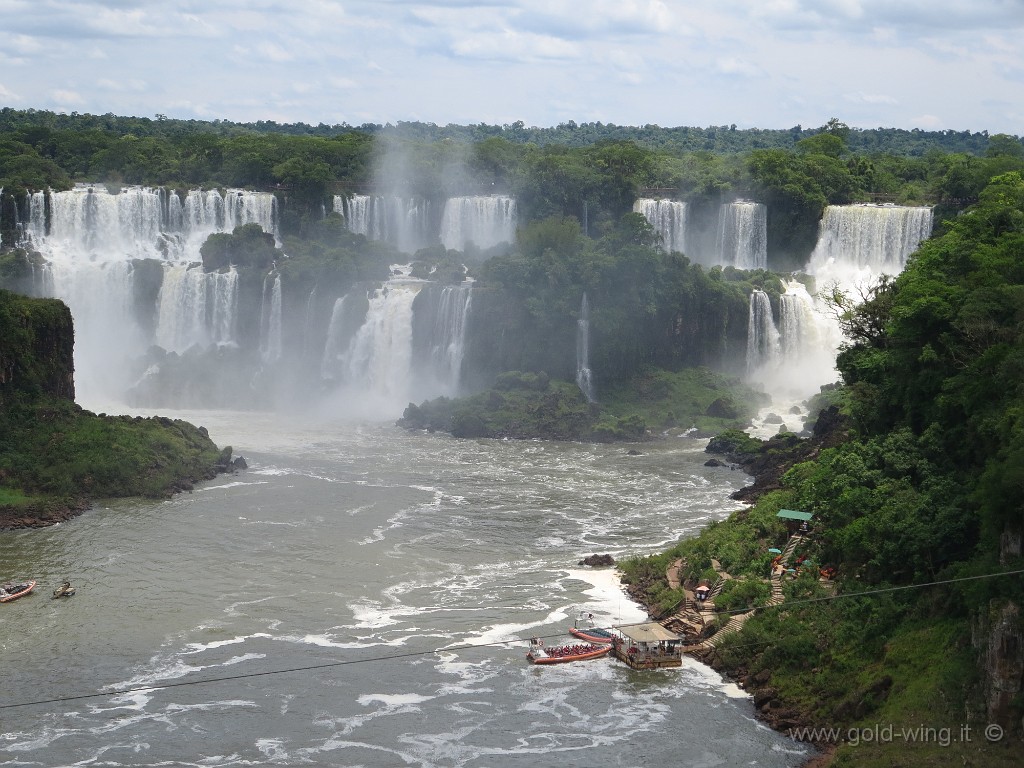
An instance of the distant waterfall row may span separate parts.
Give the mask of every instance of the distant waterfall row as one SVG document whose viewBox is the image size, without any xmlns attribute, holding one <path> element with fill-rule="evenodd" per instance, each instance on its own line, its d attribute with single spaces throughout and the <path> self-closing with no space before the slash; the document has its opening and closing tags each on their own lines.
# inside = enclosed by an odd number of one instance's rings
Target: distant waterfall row
<svg viewBox="0 0 1024 768">
<path fill-rule="evenodd" d="M 516 202 L 513 198 L 499 195 L 449 198 L 441 205 L 426 199 L 381 195 L 334 196 L 334 211 L 342 215 L 349 230 L 375 240 L 387 241 L 405 253 L 413 253 L 419 249 L 440 243 L 447 249 L 463 251 L 471 244 L 480 249 L 488 249 L 500 244 L 514 242 L 517 222 Z"/>
<path fill-rule="evenodd" d="M 195 191 L 182 195 L 160 189 L 128 188 L 114 194 L 101 187 L 31 195 L 23 244 L 42 254 L 44 266 L 34 269 L 29 291 L 35 295 L 63 298 L 71 308 L 76 330 L 76 382 L 81 396 L 103 400 L 120 397 L 130 388 L 137 403 L 175 402 L 162 381 L 171 366 L 180 366 L 177 382 L 197 394 L 240 385 L 216 366 L 257 365 L 265 382 L 293 377 L 308 394 L 344 389 L 350 401 L 371 390 L 384 408 L 400 409 L 412 398 L 457 394 L 460 378 L 472 284 L 441 286 L 408 277 L 408 268 L 393 267 L 394 277 L 379 287 L 361 287 L 339 297 L 304 297 L 297 306 L 276 266 L 254 276 L 233 268 L 207 273 L 201 266 L 200 248 L 210 234 L 230 231 L 240 224 L 255 223 L 276 236 L 278 215 L 274 195 L 247 191 Z M 139 380 L 131 372 L 158 347 L 173 357 L 156 358 Z M 298 373 L 301 367 L 312 368 L 312 376 Z M 243 380 L 243 401 L 249 385 Z"/>
<path fill-rule="evenodd" d="M 707 222 L 690 221 L 688 204 L 680 201 L 641 198 L 634 203 L 634 212 L 642 214 L 661 237 L 663 250 L 685 253 L 692 261 L 709 266 L 730 266 L 747 270 L 767 268 L 767 231 L 766 208 L 763 204 L 744 201 L 737 201 L 720 206 L 715 227 L 708 226 Z"/>
<path fill-rule="evenodd" d="M 94 261 L 119 261 L 129 258 L 153 258 L 172 263 L 185 263 L 199 260 L 198 247 L 214 232 L 230 232 L 239 225 L 257 223 L 267 232 L 278 236 L 277 201 L 273 194 L 236 190 L 194 190 L 181 197 L 178 193 L 161 188 L 130 187 L 113 194 L 103 188 L 80 186 L 68 191 L 33 193 L 29 202 L 29 218 L 26 233 L 34 247 L 44 249 L 55 258 L 79 259 L 84 256 Z"/>
</svg>

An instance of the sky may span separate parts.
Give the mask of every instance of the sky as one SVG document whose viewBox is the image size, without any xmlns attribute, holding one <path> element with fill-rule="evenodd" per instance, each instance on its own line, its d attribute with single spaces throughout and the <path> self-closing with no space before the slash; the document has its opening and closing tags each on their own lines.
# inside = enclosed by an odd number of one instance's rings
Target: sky
<svg viewBox="0 0 1024 768">
<path fill-rule="evenodd" d="M 819 127 L 834 117 L 852 127 L 976 131 L 1024 136 L 1024 0 L 338 0 L 0 0 L 0 106 L 95 114 L 211 120 L 362 124 L 407 121 L 549 127 L 572 121 L 638 125 L 759 128 Z"/>
</svg>

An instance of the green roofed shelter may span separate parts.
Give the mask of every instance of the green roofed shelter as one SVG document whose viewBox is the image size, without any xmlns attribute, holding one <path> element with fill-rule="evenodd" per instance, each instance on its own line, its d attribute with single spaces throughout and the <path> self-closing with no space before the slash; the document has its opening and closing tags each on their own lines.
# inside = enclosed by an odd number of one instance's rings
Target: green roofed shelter
<svg viewBox="0 0 1024 768">
<path fill-rule="evenodd" d="M 777 517 L 789 520 L 793 520 L 807 522 L 811 520 L 814 514 L 805 512 L 785 509 L 780 509 L 777 515 Z"/>
</svg>

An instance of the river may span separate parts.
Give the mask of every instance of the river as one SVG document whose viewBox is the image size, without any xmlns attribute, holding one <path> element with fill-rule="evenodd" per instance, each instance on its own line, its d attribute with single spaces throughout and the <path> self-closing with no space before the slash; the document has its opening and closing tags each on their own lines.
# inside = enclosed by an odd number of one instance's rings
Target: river
<svg viewBox="0 0 1024 768">
<path fill-rule="evenodd" d="M 444 434 L 412 433 L 384 423 L 333 423 L 321 418 L 217 411 L 162 413 L 206 426 L 217 445 L 231 445 L 250 467 L 164 501 L 106 501 L 67 523 L 44 529 L 0 532 L 0 579 L 38 578 L 37 593 L 0 607 L 3 684 L 0 693 L 0 766 L 413 766 L 420 768 L 535 766 L 795 766 L 810 756 L 808 749 L 757 723 L 751 699 L 705 666 L 687 659 L 681 669 L 639 672 L 607 659 L 541 668 L 526 663 L 527 639 L 536 634 L 564 643 L 577 609 L 594 613 L 601 625 L 642 621 L 647 615 L 624 595 L 613 570 L 578 565 L 587 554 L 608 553 L 620 558 L 657 551 L 736 508 L 728 494 L 748 480 L 739 472 L 703 466 L 705 441 L 679 437 L 640 446 L 636 456 L 626 446 L 454 439 Z M 72 598 L 52 600 L 49 592 L 67 578 L 78 588 Z"/>
</svg>

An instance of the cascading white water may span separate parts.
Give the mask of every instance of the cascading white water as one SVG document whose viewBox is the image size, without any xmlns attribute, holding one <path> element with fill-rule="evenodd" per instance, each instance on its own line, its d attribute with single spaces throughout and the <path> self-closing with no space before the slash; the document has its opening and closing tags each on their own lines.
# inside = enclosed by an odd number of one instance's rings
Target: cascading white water
<svg viewBox="0 0 1024 768">
<path fill-rule="evenodd" d="M 689 253 L 686 237 L 687 219 L 687 203 L 671 200 L 642 198 L 635 201 L 633 211 L 642 214 L 656 231 L 661 235 L 663 250 L 670 252 L 676 252 Z"/>
<path fill-rule="evenodd" d="M 267 275 L 264 282 L 260 325 L 261 329 L 260 348 L 261 358 L 264 363 L 273 363 L 280 359 L 282 350 L 282 301 L 281 278 L 279 273 L 274 272 Z"/>
<path fill-rule="evenodd" d="M 462 251 L 471 243 L 483 250 L 502 243 L 514 242 L 517 220 L 516 202 L 512 197 L 496 195 L 492 196 L 457 197 L 447 199 L 441 219 L 440 238 L 445 248 Z"/>
<path fill-rule="evenodd" d="M 458 394 L 465 348 L 465 332 L 472 299 L 472 281 L 467 281 L 463 284 L 446 286 L 442 289 L 432 336 L 431 353 L 431 363 L 438 391 L 434 395 L 452 396 Z"/>
<path fill-rule="evenodd" d="M 746 270 L 767 269 L 767 227 L 766 206 L 760 203 L 737 201 L 721 205 L 716 249 L 719 255 L 719 264 Z"/>
<path fill-rule="evenodd" d="M 183 201 L 175 192 L 134 186 L 112 193 L 104 187 L 82 186 L 62 192 L 37 192 L 30 195 L 26 239 L 46 260 L 47 279 L 40 281 L 40 294 L 64 299 L 70 306 L 75 323 L 76 390 L 81 399 L 116 397 L 127 383 L 113 374 L 125 366 L 111 366 L 110 356 L 115 349 L 120 358 L 138 357 L 153 343 L 179 354 L 194 345 L 227 344 L 236 342 L 238 279 L 236 272 L 206 273 L 198 266 L 200 245 L 214 232 L 229 231 L 240 224 L 257 223 L 266 231 L 277 235 L 276 200 L 272 194 L 241 191 L 190 191 Z M 163 279 L 158 288 L 155 307 L 135 306 L 137 287 L 133 262 L 138 259 L 157 260 L 163 264 Z M 152 333 L 142 321 L 144 314 L 151 314 Z"/>
<path fill-rule="evenodd" d="M 431 244 L 432 234 L 436 229 L 435 213 L 429 201 L 417 198 L 403 198 L 392 195 L 336 195 L 333 199 L 333 210 L 344 218 L 348 229 L 369 239 L 388 242 L 404 253 L 412 253 Z"/>
<path fill-rule="evenodd" d="M 227 189 L 223 195 L 217 190 L 190 190 L 181 206 L 181 226 L 191 245 L 201 245 L 209 235 L 218 232 L 232 232 L 236 227 L 253 223 L 259 224 L 264 231 L 274 235 L 276 244 L 281 245 L 277 219 L 277 200 L 273 194 L 233 189 Z M 177 214 L 172 209 L 171 218 L 176 218 Z"/>
<path fill-rule="evenodd" d="M 338 298 L 333 305 L 320 367 L 323 381 L 337 391 L 337 409 L 348 414 L 395 416 L 412 400 L 419 401 L 442 396 L 456 396 L 459 392 L 468 319 L 472 303 L 472 281 L 441 287 L 410 276 L 411 265 L 392 265 L 392 278 L 363 298 L 354 292 Z"/>
<path fill-rule="evenodd" d="M 119 384 L 119 377 L 132 353 L 140 348 L 143 342 L 142 333 L 132 315 L 132 304 L 134 271 L 131 263 L 124 261 L 88 262 L 76 266 L 63 261 L 49 264 L 44 285 L 68 305 L 72 312 L 75 334 L 74 358 L 76 394 L 109 390 Z"/>
<path fill-rule="evenodd" d="M 861 204 L 842 206 L 827 206 L 819 227 L 819 238 L 806 270 L 815 277 L 820 289 L 834 283 L 844 290 L 867 288 L 883 274 L 896 275 L 902 271 L 908 258 L 931 233 L 933 222 L 932 208 L 926 207 Z"/>
<path fill-rule="evenodd" d="M 198 265 L 166 265 L 157 302 L 156 344 L 168 351 L 181 353 L 196 345 L 203 347 L 213 344 L 235 344 L 236 321 L 238 297 L 238 274 L 233 268 L 226 272 L 206 274 Z"/>
<path fill-rule="evenodd" d="M 779 333 L 775 325 L 771 304 L 767 293 L 761 290 L 754 290 L 751 295 L 749 305 L 746 364 L 748 375 L 757 375 L 767 366 L 777 360 L 779 347 Z"/>
<path fill-rule="evenodd" d="M 828 291 L 835 285 L 855 300 L 883 274 L 895 275 L 902 271 L 909 256 L 932 231 L 932 212 L 930 208 L 860 204 L 827 207 L 820 224 L 819 239 L 806 269 L 814 278 L 819 291 Z M 822 301 L 810 295 L 802 283 L 792 280 L 780 300 L 779 347 L 774 356 L 766 356 L 761 342 L 749 336 L 747 366 L 751 380 L 760 384 L 776 398 L 804 398 L 816 392 L 820 386 L 836 380 L 835 358 L 842 337 L 837 322 Z"/>
<path fill-rule="evenodd" d="M 345 399 L 362 414 L 377 413 L 390 415 L 400 411 L 409 401 L 413 391 L 412 367 L 413 302 L 425 283 L 409 277 L 410 266 L 392 268 L 398 270 L 398 274 L 368 296 L 369 305 L 364 322 L 352 339 L 341 363 L 345 374 Z"/>
<path fill-rule="evenodd" d="M 321 358 L 321 377 L 326 380 L 336 378 L 339 374 L 339 363 L 347 348 L 349 339 L 344 334 L 344 323 L 346 315 L 346 295 L 335 300 L 329 322 L 325 346 Z"/>
<path fill-rule="evenodd" d="M 576 382 L 588 402 L 593 403 L 596 399 L 593 381 L 592 372 L 589 366 L 589 306 L 586 293 L 584 293 L 581 302 L 580 316 L 577 321 L 577 363 Z"/>
</svg>

